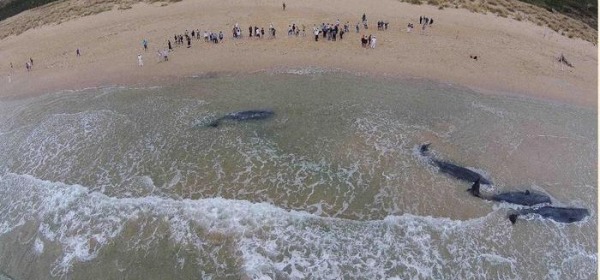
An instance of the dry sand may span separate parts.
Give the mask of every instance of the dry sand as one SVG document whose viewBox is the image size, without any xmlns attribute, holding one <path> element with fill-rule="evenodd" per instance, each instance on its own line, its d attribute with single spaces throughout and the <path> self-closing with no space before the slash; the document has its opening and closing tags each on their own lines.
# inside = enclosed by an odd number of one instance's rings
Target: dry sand
<svg viewBox="0 0 600 280">
<path fill-rule="evenodd" d="M 282 12 L 281 1 L 265 0 L 186 0 L 161 7 L 159 3 L 134 5 L 132 9 L 112 11 L 76 19 L 57 25 L 48 25 L 0 40 L 0 98 L 11 98 L 41 94 L 60 90 L 113 85 L 154 85 L 172 82 L 179 78 L 211 72 L 251 72 L 282 67 L 287 68 L 310 67 L 331 68 L 377 75 L 423 78 L 470 87 L 484 93 L 528 96 L 590 107 L 597 106 L 598 50 L 592 43 L 577 39 L 570 39 L 532 23 L 476 13 L 458 9 L 443 9 L 426 5 L 418 6 L 391 0 L 368 1 L 364 0 L 287 1 L 287 10 Z M 166 48 L 166 40 L 191 28 L 199 30 L 224 31 L 225 42 L 217 45 L 192 40 L 192 48 L 177 47 L 166 62 L 158 62 L 156 50 Z M 351 32 L 338 42 L 314 41 L 311 32 L 314 23 L 334 23 L 338 18 L 342 23 L 350 20 Z M 235 23 L 239 23 L 246 37 L 249 25 L 267 28 L 272 22 L 277 30 L 277 40 L 231 39 L 231 29 Z M 361 49 L 359 36 L 363 34 L 377 35 L 378 45 L 376 49 Z M 287 26 L 292 23 L 307 26 L 307 37 L 287 37 Z M 421 36 L 418 21 L 421 15 L 433 18 L 435 23 Z M 354 27 L 365 12 L 371 28 L 355 33 Z M 555 59 L 562 52 L 576 68 L 562 67 Z M 388 31 L 376 31 L 376 21 L 380 19 L 388 20 L 390 24 Z M 34 60 L 34 70 L 26 73 L 24 65 L 31 56 Z M 143 37 L 149 40 L 149 52 L 144 52 L 141 43 Z M 144 67 L 137 67 L 138 52 L 144 56 Z M 409 21 L 416 25 L 412 33 L 405 32 Z M 76 48 L 81 48 L 82 57 L 75 57 Z M 478 61 L 470 60 L 469 55 L 478 55 Z M 10 61 L 15 65 L 12 71 L 9 66 Z"/>
</svg>

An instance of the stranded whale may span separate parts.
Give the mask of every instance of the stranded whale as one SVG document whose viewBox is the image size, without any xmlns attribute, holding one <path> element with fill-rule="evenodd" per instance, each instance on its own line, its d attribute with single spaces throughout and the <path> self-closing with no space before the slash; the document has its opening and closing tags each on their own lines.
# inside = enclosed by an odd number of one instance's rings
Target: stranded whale
<svg viewBox="0 0 600 280">
<path fill-rule="evenodd" d="M 550 206 L 546 206 L 539 208 L 532 208 L 522 209 L 515 212 L 509 215 L 508 217 L 512 224 L 516 223 L 518 216 L 530 214 L 537 214 L 547 219 L 551 219 L 557 222 L 566 223 L 571 223 L 580 221 L 589 215 L 589 210 L 582 208 L 566 208 Z"/>
<path fill-rule="evenodd" d="M 484 177 L 478 173 L 469 169 L 459 166 L 449 162 L 438 160 L 434 158 L 429 156 L 429 149 L 430 143 L 420 145 L 420 154 L 423 156 L 430 157 L 432 165 L 436 166 L 441 172 L 451 176 L 457 179 L 469 182 L 474 182 L 478 180 L 483 184 L 492 184 L 492 182 Z"/>
<path fill-rule="evenodd" d="M 242 111 L 230 113 L 226 115 L 211 122 L 208 126 L 213 127 L 217 127 L 221 121 L 228 120 L 240 121 L 257 120 L 261 120 L 269 118 L 273 116 L 274 112 L 270 110 L 248 110 L 246 111 Z"/>
<path fill-rule="evenodd" d="M 480 190 L 480 180 L 478 179 L 468 190 L 473 196 L 488 200 L 502 202 L 506 202 L 519 205 L 530 206 L 546 203 L 550 204 L 552 203 L 550 197 L 542 193 L 532 192 L 528 190 L 524 191 L 518 191 L 508 192 L 491 195 L 482 195 L 479 190 Z"/>
</svg>

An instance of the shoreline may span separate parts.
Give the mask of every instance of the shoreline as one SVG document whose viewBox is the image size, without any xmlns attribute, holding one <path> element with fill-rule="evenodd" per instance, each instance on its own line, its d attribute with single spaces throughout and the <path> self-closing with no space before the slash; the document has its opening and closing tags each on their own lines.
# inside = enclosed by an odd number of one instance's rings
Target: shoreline
<svg viewBox="0 0 600 280">
<path fill-rule="evenodd" d="M 308 34 L 316 22 L 335 22 L 336 15 L 328 7 L 318 10 L 310 7 L 318 1 L 310 0 L 294 10 L 281 12 L 280 4 L 271 3 L 260 6 L 251 6 L 238 0 L 221 3 L 211 0 L 197 2 L 184 1 L 162 7 L 139 3 L 124 11 L 112 11 L 76 19 L 57 25 L 48 25 L 0 40 L 0 45 L 6 64 L 11 60 L 15 66 L 13 72 L 5 65 L 0 65 L 0 99 L 15 99 L 64 90 L 104 86 L 161 85 L 201 73 L 243 73 L 264 72 L 279 68 L 300 69 L 313 67 L 325 69 L 340 69 L 346 72 L 404 79 L 425 79 L 440 83 L 462 86 L 484 94 L 524 96 L 587 107 L 597 107 L 597 47 L 583 40 L 546 35 L 543 27 L 490 15 L 475 14 L 464 10 L 439 10 L 432 6 L 417 6 L 389 0 L 385 0 L 390 7 L 370 7 L 371 28 L 367 32 L 354 33 L 351 17 L 358 18 L 360 10 L 365 9 L 365 4 L 358 0 L 347 1 L 333 0 L 334 4 L 347 3 L 338 13 L 342 22 L 350 21 L 350 33 L 337 42 L 314 42 L 310 34 L 305 37 L 289 37 L 284 33 L 288 22 L 305 23 Z M 223 43 L 216 45 L 193 39 L 191 48 L 177 47 L 169 57 L 169 62 L 155 62 L 157 45 L 164 49 L 173 32 L 182 33 L 188 21 L 199 22 L 194 27 L 215 31 L 223 30 L 226 35 Z M 268 27 L 269 17 L 279 31 L 277 39 L 232 39 L 229 30 L 238 19 L 242 28 L 250 22 L 259 23 L 258 27 Z M 436 21 L 427 35 L 419 35 L 418 17 L 420 13 L 433 17 Z M 361 49 L 359 39 L 361 34 L 375 34 L 378 38 L 377 49 Z M 576 66 L 560 71 L 560 65 L 553 58 L 560 51 Z M 194 8 L 205 7 L 222 11 L 198 19 L 193 16 Z M 392 23 L 389 31 L 377 31 L 373 24 L 380 18 L 386 18 Z M 24 61 L 32 56 L 36 63 L 32 72 L 27 73 L 19 61 Z M 143 38 L 150 38 L 149 52 L 144 53 L 140 43 Z M 410 21 L 418 28 L 409 33 L 401 26 Z M 138 67 L 135 60 L 138 53 L 144 54 L 144 67 Z M 78 47 L 82 49 L 82 56 L 76 59 L 74 50 Z M 470 59 L 468 54 L 478 54 L 480 58 L 477 62 Z M 235 12 L 223 12 L 233 7 L 243 9 Z M 212 28 L 205 22 L 216 22 Z M 175 20 L 171 19 L 173 15 L 181 16 Z M 44 44 L 28 44 L 32 41 Z M 251 15 L 244 15 L 247 9 Z"/>
<path fill-rule="evenodd" d="M 314 75 L 323 74 L 327 75 L 334 74 L 338 74 L 359 77 L 367 77 L 373 79 L 392 79 L 402 83 L 406 82 L 431 83 L 438 87 L 447 87 L 469 91 L 477 95 L 518 100 L 529 102 L 550 104 L 554 106 L 564 106 L 564 105 L 586 109 L 598 109 L 594 106 L 590 106 L 527 94 L 521 94 L 474 87 L 448 81 L 433 80 L 428 78 L 412 76 L 402 76 L 385 74 L 376 74 L 369 72 L 355 72 L 344 69 L 330 69 L 311 67 L 291 67 L 281 68 L 261 69 L 249 72 L 231 71 L 212 71 L 196 73 L 188 76 L 164 77 L 158 82 L 139 81 L 135 83 L 113 84 L 100 84 L 95 86 L 68 88 L 64 88 L 52 91 L 38 92 L 27 94 L 20 94 L 9 96 L 4 96 L 0 95 L 0 102 L 5 101 L 21 100 L 49 95 L 56 95 L 82 92 L 90 90 L 133 89 L 153 89 L 173 86 L 178 83 L 185 82 L 192 79 L 199 79 L 227 77 L 234 77 L 252 75 Z M 318 72 L 300 73 L 293 73 L 296 71 L 313 70 L 318 68 Z"/>
</svg>

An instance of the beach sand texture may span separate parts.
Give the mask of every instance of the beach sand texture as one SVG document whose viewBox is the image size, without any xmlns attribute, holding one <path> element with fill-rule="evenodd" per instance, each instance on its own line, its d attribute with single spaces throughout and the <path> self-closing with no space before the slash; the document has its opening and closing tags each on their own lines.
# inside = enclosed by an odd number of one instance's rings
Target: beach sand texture
<svg viewBox="0 0 600 280">
<path fill-rule="evenodd" d="M 526 21 L 518 21 L 489 14 L 483 15 L 460 9 L 439 9 L 434 6 L 409 4 L 391 0 L 380 0 L 375 3 L 357 0 L 330 0 L 327 5 L 315 0 L 287 2 L 287 10 L 282 12 L 281 1 L 202 0 L 171 3 L 166 6 L 142 3 L 125 10 L 114 10 L 53 25 L 48 25 L 0 40 L 0 55 L 2 62 L 0 69 L 0 96 L 5 98 L 41 94 L 54 91 L 107 85 L 160 84 L 179 78 L 211 72 L 251 72 L 282 67 L 314 67 L 339 69 L 368 74 L 422 78 L 469 87 L 487 93 L 529 96 L 584 106 L 597 106 L 597 47 L 586 41 L 564 37 L 549 29 Z M 177 47 L 166 62 L 159 62 L 156 50 L 166 48 L 167 40 L 191 28 L 216 32 L 223 31 L 226 39 L 223 44 L 216 45 L 193 40 L 191 48 Z M 320 40 L 315 43 L 311 32 L 314 24 L 333 23 L 338 19 L 343 23 L 350 21 L 351 31 L 342 41 L 332 42 Z M 277 30 L 276 40 L 247 38 L 248 26 L 268 27 L 272 22 Z M 287 27 L 293 23 L 307 28 L 307 37 L 287 37 Z M 360 36 L 364 35 L 377 35 L 377 49 L 360 48 Z M 420 34 L 419 19 L 421 15 L 433 18 L 434 22 L 425 35 Z M 365 12 L 371 27 L 356 34 L 354 27 Z M 239 41 L 231 39 L 231 28 L 238 22 L 245 37 Z M 388 31 L 376 31 L 376 21 L 380 19 L 390 21 Z M 563 67 L 556 60 L 561 52 L 575 68 Z M 30 57 L 34 59 L 34 70 L 28 73 L 24 64 Z M 137 67 L 137 56 L 140 52 L 144 57 L 145 67 Z M 144 53 L 141 42 L 145 37 L 149 42 L 149 51 Z M 406 33 L 406 25 L 410 22 L 416 25 L 413 33 Z M 76 48 L 81 48 L 82 57 L 76 57 Z M 478 55 L 478 61 L 470 59 L 469 55 Z"/>
</svg>

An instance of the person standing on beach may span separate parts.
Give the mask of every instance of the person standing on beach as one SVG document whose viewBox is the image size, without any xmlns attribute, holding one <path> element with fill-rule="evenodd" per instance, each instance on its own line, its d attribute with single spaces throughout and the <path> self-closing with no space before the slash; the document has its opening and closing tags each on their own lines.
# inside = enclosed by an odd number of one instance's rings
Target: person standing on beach
<svg viewBox="0 0 600 280">
<path fill-rule="evenodd" d="M 13 65 L 11 61 L 10 65 L 11 71 L 13 69 Z"/>
<path fill-rule="evenodd" d="M 79 57 L 80 57 L 80 50 L 78 47 L 76 50 L 76 56 Z"/>
<path fill-rule="evenodd" d="M 251 25 L 249 28 L 249 37 L 251 38 L 252 37 L 254 32 L 253 33 L 253 29 Z"/>
<path fill-rule="evenodd" d="M 172 45 L 170 40 L 168 40 L 168 47 L 169 51 L 170 51 L 174 50 L 172 49 Z"/>
<path fill-rule="evenodd" d="M 138 66 L 140 67 L 144 66 L 143 65 L 142 55 L 140 54 L 139 53 L 137 57 L 138 61 Z"/>
<path fill-rule="evenodd" d="M 286 7 L 286 5 L 284 1 L 282 7 L 283 5 L 283 11 L 285 11 Z"/>
<path fill-rule="evenodd" d="M 162 54 L 164 59 L 164 61 L 168 61 L 168 51 L 166 50 L 164 50 Z"/>
<path fill-rule="evenodd" d="M 374 35 L 371 39 L 371 47 L 373 50 L 376 46 L 376 38 Z"/>
<path fill-rule="evenodd" d="M 30 68 L 34 67 L 33 66 L 33 60 L 30 56 Z"/>
<path fill-rule="evenodd" d="M 318 42 L 319 35 L 319 31 L 315 26 L 314 28 L 315 42 Z"/>
<path fill-rule="evenodd" d="M 148 41 L 145 39 L 143 39 L 143 40 L 142 44 L 143 42 L 144 51 L 147 51 L 148 45 Z"/>
</svg>

